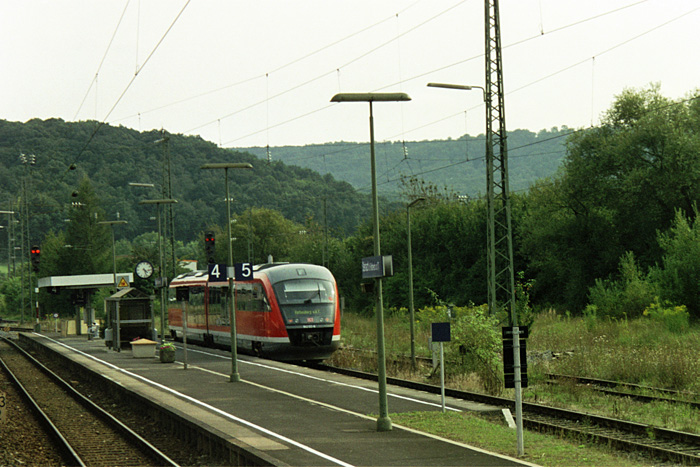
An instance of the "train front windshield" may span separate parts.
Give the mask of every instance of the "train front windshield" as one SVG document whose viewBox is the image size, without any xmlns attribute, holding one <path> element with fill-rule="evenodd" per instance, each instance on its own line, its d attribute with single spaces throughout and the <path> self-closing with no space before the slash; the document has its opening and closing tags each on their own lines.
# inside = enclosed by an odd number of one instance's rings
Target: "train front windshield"
<svg viewBox="0 0 700 467">
<path fill-rule="evenodd" d="M 301 327 L 306 325 L 333 324 L 336 298 L 334 285 L 331 281 L 316 279 L 294 279 L 276 283 L 274 287 L 276 297 L 286 324 L 293 327 L 297 325 Z"/>
</svg>

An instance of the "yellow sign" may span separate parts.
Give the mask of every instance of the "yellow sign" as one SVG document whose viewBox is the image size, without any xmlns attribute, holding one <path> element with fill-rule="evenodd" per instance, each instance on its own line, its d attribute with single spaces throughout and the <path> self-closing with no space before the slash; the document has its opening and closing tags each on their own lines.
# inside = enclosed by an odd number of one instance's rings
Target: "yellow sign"
<svg viewBox="0 0 700 467">
<path fill-rule="evenodd" d="M 120 288 L 125 288 L 129 287 L 129 284 L 126 278 L 127 277 L 120 277 L 117 286 L 117 288 L 122 289 Z"/>
</svg>

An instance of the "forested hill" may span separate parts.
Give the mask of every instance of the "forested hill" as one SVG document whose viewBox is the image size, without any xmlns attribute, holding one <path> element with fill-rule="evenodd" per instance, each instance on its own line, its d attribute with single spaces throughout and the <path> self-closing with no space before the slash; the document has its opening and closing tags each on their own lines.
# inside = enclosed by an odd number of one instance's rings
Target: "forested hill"
<svg viewBox="0 0 700 467">
<path fill-rule="evenodd" d="M 414 176 L 441 189 L 446 188 L 456 194 L 478 195 L 486 192 L 485 141 L 483 134 L 473 138 L 467 135 L 456 140 L 448 140 L 393 142 L 376 142 L 377 175 L 379 192 L 388 197 L 401 192 L 401 179 Z M 270 160 L 283 160 L 286 164 L 310 168 L 322 174 L 330 174 L 336 179 L 347 182 L 362 192 L 370 192 L 369 143 L 337 142 L 317 145 L 274 147 L 270 149 Z M 573 132 L 565 126 L 535 133 L 527 130 L 516 130 L 508 133 L 510 189 L 516 191 L 526 190 L 534 181 L 555 173 L 564 158 L 566 137 Z M 252 147 L 239 149 L 264 159 L 268 157 L 267 148 Z"/>
<path fill-rule="evenodd" d="M 179 239 L 192 241 L 210 225 L 225 225 L 226 214 L 224 170 L 200 170 L 201 164 L 218 162 L 250 162 L 254 170 L 229 170 L 233 213 L 240 213 L 251 207 L 273 209 L 281 212 L 288 219 L 304 224 L 308 219 L 323 222 L 325 200 L 328 224 L 334 231 L 349 233 L 370 213 L 371 202 L 367 194 L 358 194 L 350 184 L 334 180 L 330 175 L 323 176 L 312 170 L 288 165 L 278 160 L 269 163 L 249 154 L 223 149 L 198 137 L 174 135 L 157 131 L 139 132 L 127 128 L 102 125 L 96 133 L 97 123 L 93 121 L 71 123 L 58 119 L 41 120 L 35 119 L 23 123 L 0 120 L 0 210 L 17 210 L 23 195 L 28 202 L 32 237 L 42 238 L 50 230 L 61 230 L 68 208 L 75 199 L 72 195 L 87 175 L 99 198 L 107 219 L 125 219 L 129 223 L 114 230 L 117 237 L 133 238 L 144 232 L 157 230 L 151 218 L 155 215 L 155 208 L 137 204 L 140 200 L 163 198 L 162 192 L 165 154 L 169 154 L 172 184 L 172 197 L 179 202 L 174 206 L 175 230 Z M 154 188 L 129 186 L 134 183 L 154 183 Z M 22 161 L 21 154 L 36 157 L 33 165 L 27 156 Z"/>
</svg>

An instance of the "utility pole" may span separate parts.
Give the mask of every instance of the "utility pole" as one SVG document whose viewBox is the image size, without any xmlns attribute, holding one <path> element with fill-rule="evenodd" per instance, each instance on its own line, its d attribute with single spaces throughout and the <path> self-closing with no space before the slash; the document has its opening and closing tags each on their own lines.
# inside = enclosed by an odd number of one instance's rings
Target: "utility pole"
<svg viewBox="0 0 700 467">
<path fill-rule="evenodd" d="M 499 0 L 485 0 L 485 93 L 487 146 L 486 151 L 487 175 L 488 223 L 488 301 L 489 313 L 493 316 L 499 305 L 499 297 L 504 309 L 510 309 L 511 324 L 513 331 L 514 376 L 518 455 L 522 456 L 524 452 L 522 426 L 522 391 L 520 351 L 515 293 L 512 235 L 511 210 L 508 172 L 507 139 L 505 119 L 501 38 L 500 33 Z"/>
<path fill-rule="evenodd" d="M 162 143 L 163 157 L 163 166 L 162 199 L 172 199 L 172 180 L 171 161 L 169 147 L 169 136 L 165 136 L 165 131 L 161 130 L 161 138 L 154 143 Z M 176 277 L 176 267 L 174 235 L 174 224 L 173 207 L 170 203 L 163 224 L 164 231 L 162 236 L 169 237 L 171 261 L 171 277 Z"/>
</svg>

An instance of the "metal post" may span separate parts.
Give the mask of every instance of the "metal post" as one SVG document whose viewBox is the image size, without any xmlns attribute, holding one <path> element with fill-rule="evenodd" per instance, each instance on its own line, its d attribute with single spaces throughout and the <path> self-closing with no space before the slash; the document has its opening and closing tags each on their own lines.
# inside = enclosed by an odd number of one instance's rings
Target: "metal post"
<svg viewBox="0 0 700 467">
<path fill-rule="evenodd" d="M 412 207 L 426 199 L 421 197 L 416 199 L 407 205 L 407 236 L 409 283 L 409 299 L 410 321 L 410 341 L 411 361 L 412 367 L 415 371 L 416 367 L 415 342 L 415 320 L 414 297 L 413 279 L 412 256 L 411 229 L 411 221 L 410 212 Z"/>
<path fill-rule="evenodd" d="M 440 370 L 441 392 L 441 400 L 442 412 L 444 413 L 446 412 L 445 401 L 445 373 L 444 368 L 445 364 L 444 353 L 444 342 L 440 341 Z"/>
<path fill-rule="evenodd" d="M 331 102 L 369 102 L 371 177 L 373 214 L 374 256 L 381 256 L 379 229 L 378 196 L 377 192 L 376 165 L 374 142 L 374 124 L 372 102 L 377 101 L 387 102 L 392 101 L 410 101 L 410 97 L 404 93 L 340 93 L 332 97 Z M 391 420 L 388 415 L 384 337 L 382 278 L 375 278 L 375 310 L 377 322 L 377 336 L 379 403 L 379 417 L 377 421 L 377 431 L 390 431 L 392 427 Z"/>
<path fill-rule="evenodd" d="M 388 414 L 388 407 L 386 381 L 386 368 L 384 336 L 382 278 L 375 278 L 375 309 L 377 324 L 378 371 L 379 393 L 379 417 L 377 421 L 377 427 L 378 431 L 390 431 L 392 428 L 391 420 Z M 370 142 L 371 176 L 373 218 L 374 256 L 381 256 L 380 245 L 378 201 L 376 171 L 376 161 L 374 143 L 374 123 L 373 116 L 372 101 L 369 102 L 370 114 L 369 120 L 370 126 Z"/>
<path fill-rule="evenodd" d="M 232 240 L 230 202 L 228 174 L 228 169 L 251 169 L 254 167 L 249 163 L 213 163 L 201 165 L 200 169 L 224 169 L 225 173 L 225 186 L 227 208 L 228 262 L 228 266 L 233 267 Z M 231 358 L 232 359 L 231 368 L 230 382 L 236 382 L 240 381 L 240 375 L 238 371 L 237 360 L 237 332 L 236 327 L 234 283 L 232 275 L 229 275 L 228 281 L 229 287 L 229 294 L 228 305 L 230 320 Z"/>
<path fill-rule="evenodd" d="M 229 297 L 228 304 L 230 316 L 230 323 L 232 363 L 230 379 L 230 382 L 236 382 L 240 381 L 240 375 L 238 371 L 237 360 L 237 337 L 236 316 L 234 300 L 235 298 L 233 277 L 229 277 Z M 233 267 L 233 261 L 231 240 L 232 236 L 231 225 L 230 200 L 228 173 L 228 167 L 224 168 L 225 176 L 226 193 L 227 215 L 228 255 L 228 266 Z"/>
<path fill-rule="evenodd" d="M 182 304 L 183 320 L 183 340 L 184 362 L 184 369 L 186 370 L 188 367 L 188 358 L 187 337 L 187 333 L 188 329 L 187 324 L 187 316 L 188 300 L 184 300 Z"/>
<path fill-rule="evenodd" d="M 164 334 L 165 310 L 166 299 L 165 294 L 167 286 L 167 276 L 164 269 L 163 246 L 161 222 L 161 204 L 174 204 L 178 202 L 173 199 L 160 199 L 158 200 L 143 200 L 138 203 L 141 204 L 155 204 L 157 208 L 158 236 L 159 262 L 159 274 L 161 306 L 160 342 L 162 346 L 164 342 L 165 336 Z"/>
<path fill-rule="evenodd" d="M 164 344 L 164 333 L 165 311 L 165 293 L 164 295 L 165 288 L 162 282 L 165 276 L 163 254 L 161 219 L 161 207 L 159 204 L 157 209 L 158 225 L 158 237 L 159 259 L 160 296 L 161 319 L 160 326 L 160 344 Z"/>
</svg>

